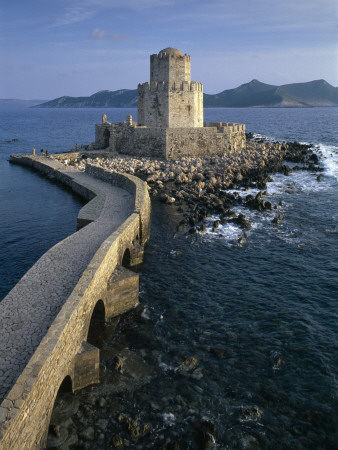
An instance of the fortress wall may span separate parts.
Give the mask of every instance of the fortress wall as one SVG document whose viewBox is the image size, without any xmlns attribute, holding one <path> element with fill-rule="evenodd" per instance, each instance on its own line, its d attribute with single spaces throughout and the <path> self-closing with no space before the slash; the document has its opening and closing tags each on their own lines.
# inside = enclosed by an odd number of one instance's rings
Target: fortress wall
<svg viewBox="0 0 338 450">
<path fill-rule="evenodd" d="M 165 158 L 165 152 L 166 138 L 165 129 L 157 128 L 148 128 L 136 127 L 131 130 L 130 137 L 129 141 L 124 141 L 122 146 L 119 147 L 118 151 L 125 154 L 132 155 L 138 157 L 144 157 Z"/>
<path fill-rule="evenodd" d="M 148 82 L 143 88 L 139 84 L 138 93 L 138 124 L 142 126 L 166 128 L 168 126 L 169 104 L 167 93 L 164 85 L 164 90 L 158 88 L 158 84 L 153 82 L 149 84 L 151 89 L 147 89 Z"/>
<path fill-rule="evenodd" d="M 73 291 L 66 301 L 22 373 L 0 406 L 0 448 L 6 450 L 36 449 L 44 447 L 50 418 L 58 390 L 65 377 L 70 376 L 74 389 L 76 380 L 76 370 L 84 350 L 83 344 L 86 340 L 92 313 L 98 301 L 108 302 L 107 287 L 116 266 L 121 264 L 126 249 L 131 249 L 136 239 L 142 235 L 143 242 L 148 238 L 150 214 L 150 202 L 145 184 L 134 177 L 110 173 L 108 178 L 118 185 L 122 185 L 135 193 L 135 210 L 123 224 L 104 241 L 90 262 Z M 32 158 L 28 161 L 26 157 L 18 157 L 16 162 L 25 165 L 33 166 L 48 174 L 52 167 Z M 54 170 L 54 174 L 64 180 L 67 185 L 72 185 L 71 177 Z M 121 308 L 116 310 L 110 304 L 105 304 L 106 311 L 113 310 L 115 314 L 120 314 L 126 306 L 125 301 Z M 84 193 L 88 192 L 88 187 L 84 185 Z M 90 196 L 96 194 L 92 191 Z"/>
<path fill-rule="evenodd" d="M 176 159 L 184 156 L 197 157 L 212 155 L 221 155 L 228 154 L 243 150 L 246 144 L 245 137 L 245 129 L 238 131 L 234 128 L 230 127 L 224 131 L 220 130 L 216 127 L 203 127 L 190 129 L 186 128 L 166 129 L 167 145 L 166 159 Z"/>
<path fill-rule="evenodd" d="M 112 139 L 111 140 L 111 149 L 123 154 L 139 157 L 151 157 L 165 159 L 174 159 L 185 156 L 197 157 L 209 155 L 221 155 L 240 151 L 246 147 L 245 125 L 239 124 L 231 124 L 218 122 L 212 123 L 208 126 L 195 127 L 159 128 L 153 128 L 133 126 L 129 126 L 125 123 L 112 124 L 110 127 Z M 182 101 L 175 110 L 178 120 L 180 116 L 179 105 L 181 108 L 185 105 Z M 192 91 L 187 91 L 188 95 Z"/>
<path fill-rule="evenodd" d="M 108 123 L 103 123 L 99 124 L 96 124 L 95 129 L 95 143 L 96 148 L 103 148 L 107 147 L 107 137 L 109 141 L 109 136 L 106 134 L 109 132 L 109 128 L 110 124 Z"/>
<path fill-rule="evenodd" d="M 138 86 L 138 124 L 141 126 L 166 128 L 203 127 L 203 84 L 198 82 L 182 81 L 176 81 L 170 82 L 157 82 L 145 83 Z"/>
<path fill-rule="evenodd" d="M 179 84 L 175 83 L 169 91 L 169 112 L 170 110 L 168 128 L 181 128 L 188 127 L 186 128 L 203 127 L 203 87 L 201 83 L 195 82 L 184 82 Z"/>
<path fill-rule="evenodd" d="M 119 153 L 140 157 L 148 157 L 165 158 L 165 152 L 166 138 L 165 129 L 161 128 L 152 128 L 133 126 L 129 126 L 125 123 L 115 123 L 117 124 L 112 124 L 110 128 L 111 132 L 110 149 Z"/>
</svg>

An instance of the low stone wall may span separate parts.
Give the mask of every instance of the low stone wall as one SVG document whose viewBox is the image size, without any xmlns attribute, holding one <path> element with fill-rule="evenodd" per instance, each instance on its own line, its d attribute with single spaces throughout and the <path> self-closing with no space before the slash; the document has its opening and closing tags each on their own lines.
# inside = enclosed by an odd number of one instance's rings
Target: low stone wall
<svg viewBox="0 0 338 450">
<path fill-rule="evenodd" d="M 85 172 L 91 176 L 102 180 L 113 185 L 119 186 L 133 195 L 135 199 L 135 213 L 140 214 L 141 221 L 140 222 L 140 234 L 139 238 L 141 245 L 149 238 L 150 230 L 150 222 L 149 220 L 151 204 L 148 192 L 147 184 L 138 178 L 128 174 L 122 174 L 105 170 L 97 165 L 93 164 L 86 164 Z"/>
<path fill-rule="evenodd" d="M 22 373 L 0 406 L 0 448 L 6 450 L 36 449 L 44 446 L 46 439 L 50 417 L 58 390 L 65 378 L 71 378 L 73 390 L 89 383 L 86 377 L 87 365 L 94 365 L 93 370 L 97 375 L 98 354 L 89 347 L 86 341 L 91 318 L 97 304 L 103 305 L 105 318 L 118 314 L 138 303 L 138 277 L 126 269 L 118 270 L 114 276 L 115 269 L 121 265 L 126 252 L 132 253 L 132 247 L 139 242 L 143 243 L 149 238 L 150 202 L 145 184 L 134 177 L 109 173 L 107 179 L 135 193 L 135 210 L 125 222 L 103 242 L 47 332 Z M 85 198 L 90 199 L 100 197 L 100 193 L 93 192 L 90 187 L 74 182 L 70 174 L 60 171 L 60 164 L 51 160 L 41 161 L 42 158 L 23 157 L 17 157 L 15 162 L 32 167 L 63 183 Z M 83 208 L 87 221 L 94 221 L 100 216 L 101 200 L 97 200 L 90 213 L 88 207 Z M 129 296 L 127 301 L 122 301 L 123 293 Z M 92 172 L 105 177 L 92 167 Z M 92 382 L 97 380 L 94 375 Z"/>
<path fill-rule="evenodd" d="M 232 126 L 225 126 L 221 127 L 213 126 L 197 128 L 189 128 L 166 129 L 166 153 L 165 160 L 177 159 L 185 156 L 194 157 L 199 157 L 215 155 L 228 155 L 240 151 L 245 148 L 246 144 L 245 131 L 245 126 L 233 124 Z"/>
<path fill-rule="evenodd" d="M 95 148 L 105 145 L 112 151 L 137 157 L 151 157 L 169 160 L 187 156 L 192 157 L 201 157 L 211 155 L 227 155 L 244 149 L 246 144 L 245 125 L 237 124 L 213 123 L 208 126 L 192 128 L 155 128 L 130 125 L 126 122 L 112 124 L 106 123 L 96 125 L 96 135 Z"/>
</svg>

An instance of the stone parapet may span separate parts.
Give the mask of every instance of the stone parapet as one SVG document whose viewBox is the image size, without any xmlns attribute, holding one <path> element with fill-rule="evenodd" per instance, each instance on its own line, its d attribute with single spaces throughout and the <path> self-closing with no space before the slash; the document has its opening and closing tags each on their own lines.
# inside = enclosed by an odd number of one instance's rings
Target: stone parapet
<svg viewBox="0 0 338 450">
<path fill-rule="evenodd" d="M 142 245 L 149 239 L 150 231 L 150 220 L 151 204 L 146 183 L 134 176 L 127 174 L 122 174 L 104 169 L 94 164 L 88 164 L 87 162 L 85 172 L 88 173 L 91 177 L 97 178 L 113 185 L 121 187 L 133 195 L 135 203 L 134 212 L 140 215 L 140 231 L 139 240 Z"/>
<path fill-rule="evenodd" d="M 198 91 L 203 92 L 203 84 L 199 82 L 191 81 L 186 81 L 180 82 L 174 81 L 170 83 L 162 81 L 154 81 L 150 83 L 146 82 L 138 85 L 138 93 L 143 94 L 151 91 L 155 92 L 156 91 L 165 92 L 172 91 L 179 92 L 194 91 Z"/>
</svg>

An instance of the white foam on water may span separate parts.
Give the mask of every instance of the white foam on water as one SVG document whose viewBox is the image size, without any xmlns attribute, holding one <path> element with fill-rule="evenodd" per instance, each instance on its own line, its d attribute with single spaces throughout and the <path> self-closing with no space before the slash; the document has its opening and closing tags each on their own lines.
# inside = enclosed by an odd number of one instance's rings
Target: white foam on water
<svg viewBox="0 0 338 450">
<path fill-rule="evenodd" d="M 244 214 L 247 220 L 248 220 L 252 223 L 252 227 L 249 229 L 245 228 L 245 229 L 234 223 L 230 222 L 223 225 L 221 224 L 215 229 L 218 231 L 213 231 L 214 226 L 213 223 L 220 218 L 216 215 L 210 216 L 206 222 L 207 229 L 203 233 L 203 235 L 214 237 L 218 236 L 230 243 L 238 242 L 238 236 L 242 236 L 245 231 L 248 235 L 258 228 L 262 226 L 261 222 L 257 221 L 256 216 L 254 211 L 248 209 L 240 206 L 232 208 L 237 217 L 240 214 Z"/>
<path fill-rule="evenodd" d="M 233 212 L 237 215 L 242 213 L 252 224 L 251 229 L 244 229 L 234 223 L 220 224 L 213 232 L 213 224 L 215 220 L 219 220 L 219 216 L 215 215 L 209 217 L 205 224 L 207 228 L 203 235 L 212 238 L 219 237 L 227 241 L 230 245 L 238 244 L 238 237 L 246 231 L 249 235 L 263 228 L 267 231 L 271 229 L 275 237 L 282 239 L 286 242 L 301 247 L 303 244 L 297 230 L 288 229 L 286 221 L 282 220 L 278 226 L 272 223 L 273 218 L 281 213 L 287 216 L 287 211 L 289 207 L 293 205 L 293 200 L 295 195 L 306 194 L 313 192 L 328 191 L 332 186 L 332 181 L 331 176 L 338 180 L 338 147 L 320 144 L 314 150 L 320 158 L 320 164 L 325 170 L 322 172 L 313 172 L 309 170 L 292 171 L 288 176 L 281 173 L 271 174 L 272 181 L 267 183 L 267 189 L 268 194 L 262 196 L 262 200 L 269 201 L 272 205 L 272 210 L 257 211 L 240 205 L 232 208 Z M 231 189 L 226 192 L 234 194 L 238 193 L 244 200 L 247 195 L 255 196 L 263 190 L 253 187 L 246 189 Z M 254 139 L 262 139 L 270 141 L 274 141 L 276 139 L 259 134 L 254 134 Z M 298 163 L 284 163 L 291 167 L 303 165 Z M 280 200 L 282 202 L 281 207 L 279 204 Z M 307 144 L 305 141 L 301 144 Z"/>
<path fill-rule="evenodd" d="M 251 139 L 255 141 L 262 140 L 263 140 L 267 142 L 275 142 L 277 141 L 276 138 L 269 136 L 264 135 L 259 133 L 253 133 L 253 139 Z"/>
<path fill-rule="evenodd" d="M 141 317 L 147 320 L 150 320 L 150 315 L 149 315 L 147 307 L 145 306 L 141 314 Z"/>
<path fill-rule="evenodd" d="M 174 424 L 176 420 L 176 416 L 172 413 L 163 413 L 162 415 L 164 422 L 165 422 L 170 425 Z"/>
<path fill-rule="evenodd" d="M 326 174 L 335 178 L 336 179 L 338 179 L 338 146 L 319 144 L 319 150 L 318 152 L 322 162 L 325 169 L 324 175 L 325 174 Z"/>
<path fill-rule="evenodd" d="M 173 366 L 169 365 L 165 363 L 161 360 L 161 356 L 158 357 L 158 362 L 159 366 L 164 372 L 171 371 L 175 371 L 176 368 Z"/>
</svg>

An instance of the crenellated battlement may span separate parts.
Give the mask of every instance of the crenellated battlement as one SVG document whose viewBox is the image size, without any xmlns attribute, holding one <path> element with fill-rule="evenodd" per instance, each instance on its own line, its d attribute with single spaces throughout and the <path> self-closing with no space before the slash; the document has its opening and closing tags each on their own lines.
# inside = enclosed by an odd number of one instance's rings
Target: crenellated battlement
<svg viewBox="0 0 338 450">
<path fill-rule="evenodd" d="M 163 81 L 152 81 L 151 83 L 147 82 L 138 84 L 138 93 L 146 93 L 150 91 L 155 91 L 166 92 L 170 91 L 179 92 L 203 92 L 203 84 L 199 82 L 192 81 L 174 82 L 171 83 Z"/>
<path fill-rule="evenodd" d="M 183 82 L 175 82 L 171 84 L 170 89 L 171 91 L 180 92 L 195 92 L 193 91 L 199 92 L 203 92 L 203 87 L 202 83 L 193 81 L 185 81 Z"/>
<path fill-rule="evenodd" d="M 165 60 L 174 59 L 180 59 L 184 58 L 189 61 L 190 61 L 190 55 L 186 54 L 183 55 L 180 51 L 174 49 L 169 48 L 163 50 L 157 54 L 152 54 L 150 57 L 152 62 L 153 61 L 159 59 Z M 175 52 L 171 51 L 175 50 Z"/>
<path fill-rule="evenodd" d="M 245 128 L 245 124 L 228 123 L 218 122 L 210 122 L 208 126 L 205 122 L 204 126 L 208 127 L 215 127 L 220 132 L 230 132 L 228 131 L 237 132 L 245 132 L 246 126 Z"/>
</svg>

